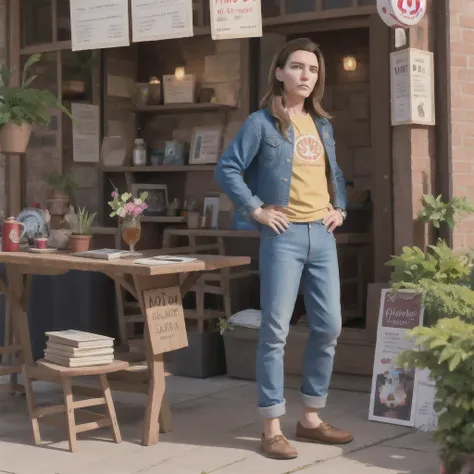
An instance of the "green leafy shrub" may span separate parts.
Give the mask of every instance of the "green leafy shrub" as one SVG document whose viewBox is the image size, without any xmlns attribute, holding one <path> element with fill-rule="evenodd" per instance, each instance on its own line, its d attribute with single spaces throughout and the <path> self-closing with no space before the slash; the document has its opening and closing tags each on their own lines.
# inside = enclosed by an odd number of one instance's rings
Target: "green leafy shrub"
<svg viewBox="0 0 474 474">
<path fill-rule="evenodd" d="M 417 327 L 409 333 L 414 337 L 420 348 L 416 350 L 407 351 L 400 357 L 400 361 L 404 366 L 430 370 L 431 376 L 436 383 L 436 397 L 435 410 L 439 412 L 438 427 L 433 437 L 438 445 L 441 458 L 449 474 L 458 474 L 461 468 L 463 455 L 474 453 L 474 325 L 462 321 L 458 318 L 452 319 L 441 319 L 432 327 Z"/>
</svg>

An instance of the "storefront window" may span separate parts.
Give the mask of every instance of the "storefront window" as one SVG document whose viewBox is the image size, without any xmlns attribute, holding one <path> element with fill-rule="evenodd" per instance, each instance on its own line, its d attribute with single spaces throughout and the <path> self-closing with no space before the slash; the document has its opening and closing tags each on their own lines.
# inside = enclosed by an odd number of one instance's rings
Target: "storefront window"
<svg viewBox="0 0 474 474">
<path fill-rule="evenodd" d="M 323 9 L 334 9 L 347 8 L 352 6 L 352 0 L 324 0 L 323 3 Z"/>
<path fill-rule="evenodd" d="M 37 77 L 33 83 L 32 87 L 43 90 L 48 90 L 57 96 L 58 92 L 57 67 L 58 58 L 58 54 L 54 52 L 52 53 L 43 53 L 39 62 L 31 66 L 28 71 L 28 76 L 37 75 Z M 21 56 L 21 68 L 30 56 Z"/>
<path fill-rule="evenodd" d="M 58 28 L 57 35 L 57 39 L 60 41 L 67 41 L 71 40 L 70 10 L 70 0 L 57 0 L 57 17 L 58 15 L 57 24 Z"/>
<path fill-rule="evenodd" d="M 39 44 L 50 43 L 53 41 L 52 20 L 52 0 L 21 0 L 22 35 L 22 46 L 25 47 Z"/>
<path fill-rule="evenodd" d="M 75 52 L 67 50 L 61 52 L 62 58 L 62 97 L 63 101 L 88 101 L 92 99 L 92 80 L 94 64 L 94 56 L 92 51 L 81 51 Z"/>
<path fill-rule="evenodd" d="M 316 7 L 315 0 L 286 0 L 285 8 L 287 14 L 293 14 L 314 11 Z"/>
<path fill-rule="evenodd" d="M 280 11 L 280 0 L 266 0 L 268 1 L 263 0 L 261 5 L 262 11 L 262 15 L 264 18 L 273 17 L 279 16 L 281 12 Z M 296 0 L 292 0 L 290 1 L 294 1 Z"/>
</svg>

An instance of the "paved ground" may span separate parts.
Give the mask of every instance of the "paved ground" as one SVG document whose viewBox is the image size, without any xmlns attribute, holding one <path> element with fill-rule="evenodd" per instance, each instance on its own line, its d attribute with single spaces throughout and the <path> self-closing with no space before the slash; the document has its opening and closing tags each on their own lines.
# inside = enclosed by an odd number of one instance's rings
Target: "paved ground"
<svg viewBox="0 0 474 474">
<path fill-rule="evenodd" d="M 298 459 L 287 461 L 274 461 L 263 457 L 258 453 L 260 426 L 256 417 L 254 383 L 234 380 L 223 377 L 201 380 L 170 376 L 166 381 L 174 416 L 174 432 L 162 436 L 158 446 L 144 447 L 139 444 L 144 412 L 144 396 L 118 393 L 113 394 L 124 441 L 119 445 L 110 442 L 107 430 L 80 435 L 77 454 L 68 453 L 64 433 L 42 425 L 43 447 L 32 446 L 32 436 L 24 398 L 0 394 L 0 474 L 254 474 L 347 474 L 376 474 L 435 474 L 439 472 L 436 453 L 428 435 L 401 427 L 367 421 L 368 393 L 331 390 L 329 406 L 322 412 L 325 419 L 354 433 L 356 441 L 341 448 L 295 442 L 299 452 Z M 299 395 L 297 391 L 289 388 L 286 392 L 288 412 L 283 421 L 284 431 L 289 438 L 293 438 L 298 412 Z M 36 383 L 40 404 L 60 395 L 53 385 Z"/>
</svg>

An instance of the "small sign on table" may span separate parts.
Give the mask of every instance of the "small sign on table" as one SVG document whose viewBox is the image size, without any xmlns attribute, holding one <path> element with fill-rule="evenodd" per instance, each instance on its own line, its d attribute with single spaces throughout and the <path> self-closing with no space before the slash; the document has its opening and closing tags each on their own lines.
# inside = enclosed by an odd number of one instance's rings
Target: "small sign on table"
<svg viewBox="0 0 474 474">
<path fill-rule="evenodd" d="M 177 285 L 176 287 L 156 289 L 144 291 L 144 300 L 152 350 L 155 355 L 177 350 L 188 346 L 188 342 L 180 289 Z"/>
</svg>

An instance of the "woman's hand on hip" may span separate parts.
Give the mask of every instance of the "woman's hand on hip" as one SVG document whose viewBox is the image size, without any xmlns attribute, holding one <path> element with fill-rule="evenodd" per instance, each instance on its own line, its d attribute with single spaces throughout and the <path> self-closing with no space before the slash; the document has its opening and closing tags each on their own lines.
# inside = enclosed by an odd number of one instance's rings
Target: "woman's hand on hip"
<svg viewBox="0 0 474 474">
<path fill-rule="evenodd" d="M 331 204 L 330 203 L 329 213 L 325 216 L 323 220 L 323 224 L 327 227 L 328 231 L 328 232 L 332 232 L 338 227 L 342 225 L 344 220 L 343 216 L 340 210 L 336 209 L 335 210 Z"/>
<path fill-rule="evenodd" d="M 272 205 L 264 208 L 260 207 L 254 210 L 251 215 L 256 221 L 264 225 L 271 227 L 275 232 L 279 234 L 287 230 L 289 225 L 289 221 L 286 215 L 280 211 L 276 210 Z"/>
</svg>

